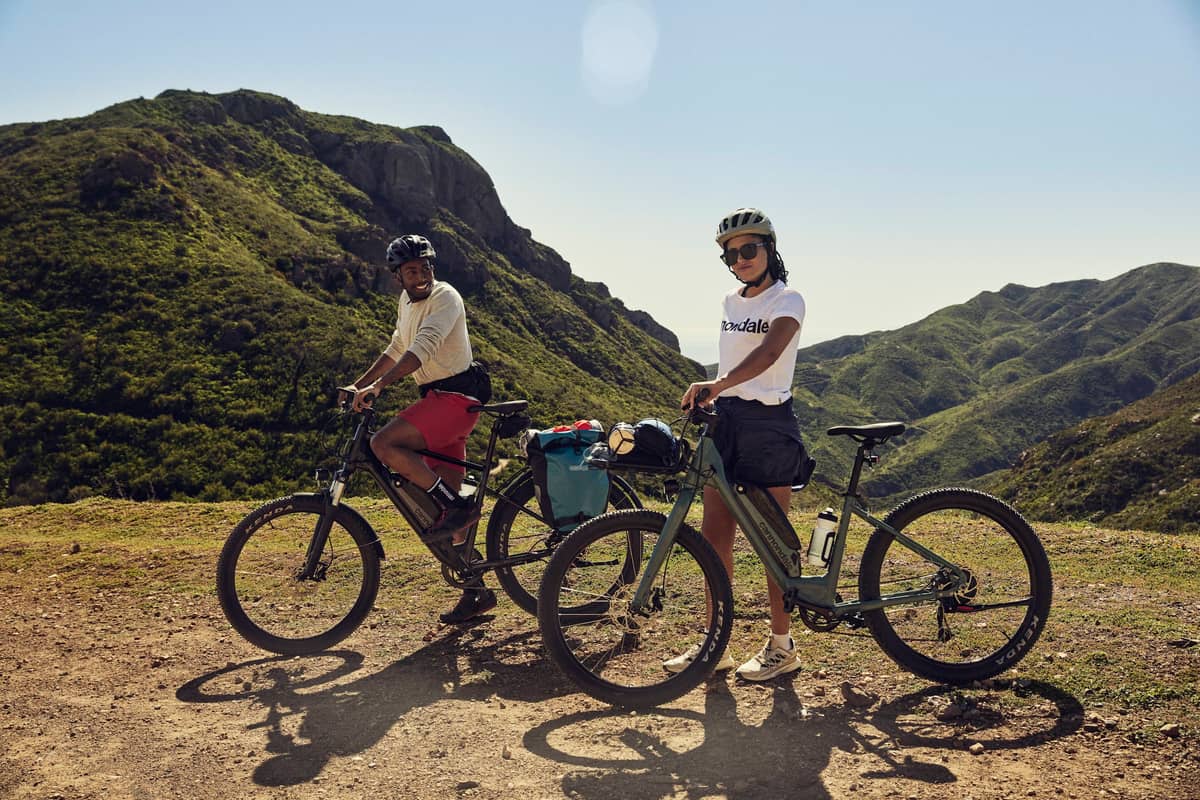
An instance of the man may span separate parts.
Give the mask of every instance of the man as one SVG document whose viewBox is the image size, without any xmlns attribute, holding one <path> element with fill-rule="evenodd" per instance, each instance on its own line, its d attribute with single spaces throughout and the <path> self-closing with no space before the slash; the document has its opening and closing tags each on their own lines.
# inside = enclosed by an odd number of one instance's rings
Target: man
<svg viewBox="0 0 1200 800">
<path fill-rule="evenodd" d="M 387 266 L 402 282 L 397 321 L 390 344 L 365 373 L 341 391 L 353 395 L 353 408 L 359 412 L 371 404 L 385 387 L 410 374 L 420 387 L 421 400 L 402 410 L 372 437 L 371 448 L 382 463 L 431 495 L 442 511 L 429 530 L 419 532 L 425 541 L 463 541 L 463 530 L 479 518 L 472 505 L 458 495 L 466 469 L 452 463 L 424 458 L 414 451 L 426 449 L 462 460 L 466 457 L 466 442 L 480 415 L 468 409 L 481 403 L 471 379 L 473 356 L 466 325 L 465 307 L 461 296 L 449 283 L 434 280 L 435 249 L 424 236 L 408 234 L 392 240 L 387 249 Z M 461 623 L 496 607 L 495 594 L 480 583 L 466 589 L 454 609 L 439 616 L 445 623 Z"/>
</svg>

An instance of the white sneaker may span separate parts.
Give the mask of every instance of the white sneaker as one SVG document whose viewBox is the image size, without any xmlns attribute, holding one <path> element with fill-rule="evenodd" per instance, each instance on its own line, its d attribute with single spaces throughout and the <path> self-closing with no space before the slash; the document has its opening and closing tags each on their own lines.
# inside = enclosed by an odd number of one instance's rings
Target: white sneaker
<svg viewBox="0 0 1200 800">
<path fill-rule="evenodd" d="M 663 662 L 663 668 L 670 673 L 679 673 L 689 666 L 700 654 L 703 642 L 694 645 L 682 654 Z M 714 671 L 725 671 L 733 668 L 735 663 L 727 650 L 715 667 Z"/>
<path fill-rule="evenodd" d="M 770 638 L 763 648 L 752 658 L 736 670 L 736 675 L 743 679 L 751 681 L 766 681 L 779 675 L 792 672 L 801 668 L 794 646 L 790 649 L 773 647 Z"/>
</svg>

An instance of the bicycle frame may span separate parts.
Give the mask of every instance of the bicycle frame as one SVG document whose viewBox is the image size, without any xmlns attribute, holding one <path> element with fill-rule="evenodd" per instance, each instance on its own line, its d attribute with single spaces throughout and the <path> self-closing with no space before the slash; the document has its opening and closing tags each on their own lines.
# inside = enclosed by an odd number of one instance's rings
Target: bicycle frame
<svg viewBox="0 0 1200 800">
<path fill-rule="evenodd" d="M 328 486 L 320 491 L 328 509 L 318 522 L 307 551 L 305 565 L 298 578 L 311 578 L 317 570 L 333 519 L 332 510 L 340 505 L 346 487 L 355 472 L 365 469 L 414 531 L 418 532 L 428 527 L 429 522 L 421 518 L 421 513 L 397 487 L 393 473 L 376 456 L 368 444 L 375 410 L 367 407 L 362 413 L 359 421 L 340 454 L 341 462 Z M 494 463 L 498 429 L 492 425 L 484 463 L 468 461 L 427 450 L 416 451 L 421 455 L 476 471 L 480 476 L 473 501 L 474 511 L 481 511 L 485 497 L 490 495 L 499 502 L 509 502 L 503 495 L 487 486 Z M 426 543 L 437 559 L 453 569 L 462 569 L 467 565 L 455 563 L 454 548 L 448 543 L 442 548 Z M 525 558 L 516 558 L 498 562 L 478 562 L 473 565 L 476 570 L 483 571 L 501 565 L 520 564 Z M 478 520 L 468 528 L 462 551 L 469 554 L 473 548 L 479 524 Z M 545 522 L 540 516 L 521 507 L 520 511 Z M 373 543 L 382 552 L 382 546 L 377 535 Z"/>
<path fill-rule="evenodd" d="M 967 579 L 962 570 L 871 514 L 859 499 L 858 486 L 864 463 L 872 463 L 878 458 L 872 455 L 873 444 L 864 443 L 859 446 L 848 486 L 843 495 L 842 511 L 828 565 L 823 575 L 801 576 L 801 551 L 790 546 L 776 529 L 775 524 L 759 511 L 744 492 L 730 484 L 725 474 L 722 459 L 708 433 L 708 425 L 701 425 L 698 443 L 675 501 L 631 601 L 632 611 L 643 612 L 651 595 L 653 584 L 666 561 L 697 493 L 707 484 L 713 484 L 758 556 L 782 592 L 789 607 L 803 607 L 836 619 L 855 613 L 909 603 L 931 601 L 953 595 L 959 582 Z M 891 535 L 901 544 L 927 560 L 949 571 L 954 576 L 956 587 L 900 592 L 869 600 L 837 601 L 837 588 L 852 515 Z"/>
</svg>

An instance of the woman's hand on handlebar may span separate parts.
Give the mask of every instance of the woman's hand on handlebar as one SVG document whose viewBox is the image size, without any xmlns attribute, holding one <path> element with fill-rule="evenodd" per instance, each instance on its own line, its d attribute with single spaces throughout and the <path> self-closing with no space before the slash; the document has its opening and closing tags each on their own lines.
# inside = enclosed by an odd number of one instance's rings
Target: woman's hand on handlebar
<svg viewBox="0 0 1200 800">
<path fill-rule="evenodd" d="M 681 409 L 688 410 L 694 405 L 711 406 L 717 393 L 715 389 L 716 381 L 705 381 L 691 384 L 681 399 Z"/>
</svg>

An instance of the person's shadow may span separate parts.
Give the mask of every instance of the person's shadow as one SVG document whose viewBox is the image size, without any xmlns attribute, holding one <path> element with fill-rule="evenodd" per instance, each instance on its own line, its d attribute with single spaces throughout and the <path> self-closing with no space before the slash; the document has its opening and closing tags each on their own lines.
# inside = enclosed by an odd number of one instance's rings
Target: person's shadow
<svg viewBox="0 0 1200 800">
<path fill-rule="evenodd" d="M 870 755 L 877 767 L 860 773 L 864 781 L 900 777 L 932 784 L 953 783 L 957 778 L 946 766 L 914 758 L 905 748 L 962 750 L 965 734 L 987 733 L 990 751 L 1034 746 L 1072 733 L 1082 725 L 1083 711 L 1077 699 L 1048 684 L 1032 682 L 1022 690 L 1050 701 L 1059 709 L 1042 730 L 1003 740 L 1000 720 L 983 714 L 957 725 L 932 725 L 927 700 L 955 690 L 936 685 L 863 712 L 840 706 L 806 708 L 791 682 L 773 685 L 770 711 L 757 725 L 743 722 L 724 678 L 713 678 L 706 688 L 704 713 L 669 708 L 653 709 L 636 715 L 617 709 L 577 713 L 538 724 L 524 735 L 523 745 L 531 754 L 578 769 L 564 772 L 563 793 L 582 798 L 690 796 L 699 798 L 722 793 L 731 798 L 781 796 L 831 797 L 821 778 L 835 750 Z M 481 632 L 468 627 L 453 630 L 377 672 L 346 681 L 363 666 L 363 656 L 353 651 L 331 651 L 307 657 L 272 657 L 232 665 L 195 678 L 176 690 L 177 700 L 195 703 L 254 702 L 266 708 L 265 719 L 248 727 L 265 729 L 268 758 L 254 769 L 254 783 L 266 786 L 288 786 L 311 782 L 333 758 L 366 752 L 410 711 L 450 698 L 483 702 L 494 695 L 522 702 L 538 702 L 571 690 L 562 677 L 532 679 L 528 653 L 536 650 L 539 664 L 546 666 L 533 630 L 485 645 Z M 460 675 L 458 663 L 465 652 L 476 669 L 492 672 L 494 680 L 478 681 L 478 673 Z M 302 718 L 298 728 L 283 723 L 296 714 Z M 515 665 L 509 655 L 516 650 L 524 655 Z M 863 735 L 861 727 L 873 727 L 879 735 Z"/>
<path fill-rule="evenodd" d="M 904 696 L 867 712 L 840 707 L 806 709 L 790 683 L 773 687 L 771 711 L 760 723 L 751 726 L 739 720 L 735 699 L 720 677 L 709 683 L 703 713 L 674 709 L 654 709 L 635 715 L 615 710 L 580 713 L 543 723 L 526 733 L 523 746 L 533 754 L 581 769 L 565 772 L 561 787 L 567 796 L 587 798 L 688 796 L 698 798 L 721 794 L 731 798 L 783 797 L 830 798 L 821 778 L 835 750 L 868 755 L 878 766 L 860 773 L 864 781 L 901 778 L 932 784 L 952 784 L 958 779 L 945 765 L 916 758 L 904 748 L 963 749 L 963 726 L 931 726 L 926 700 L 936 695 L 953 693 L 946 687 L 934 687 Z M 1082 707 L 1076 699 L 1047 684 L 1032 683 L 1026 690 L 1056 704 L 1059 715 L 1041 731 L 1006 740 L 993 735 L 988 739 L 989 751 L 1033 746 L 1074 732 L 1082 724 Z M 976 733 L 989 722 L 978 719 L 967 726 Z M 864 735 L 859 727 L 872 726 L 880 735 Z M 921 716 L 926 724 L 916 725 L 906 720 Z M 597 749 L 607 749 L 613 756 L 595 755 Z M 624 725 L 612 725 L 614 717 L 624 719 Z"/>
<path fill-rule="evenodd" d="M 505 666 L 502 652 L 509 649 L 528 649 L 527 640 L 537 632 L 525 632 L 480 648 L 477 634 L 470 627 L 455 629 L 379 671 L 350 681 L 343 681 L 362 667 L 363 656 L 351 651 L 330 651 L 305 657 L 273 657 L 231 665 L 195 678 L 178 689 L 175 697 L 182 702 L 201 703 L 253 701 L 267 708 L 264 720 L 248 727 L 266 729 L 266 751 L 273 754 L 253 771 L 254 782 L 266 786 L 289 786 L 308 782 L 320 774 L 332 757 L 360 754 L 379 742 L 387 732 L 410 711 L 448 698 L 484 701 L 499 691 L 507 699 L 535 702 L 563 692 L 564 683 L 528 679 L 528 665 Z M 458 658 L 469 650 L 472 663 L 485 664 L 497 679 L 473 682 L 470 676 L 459 676 Z M 296 733 L 287 733 L 283 721 L 298 714 L 303 718 Z"/>
</svg>

